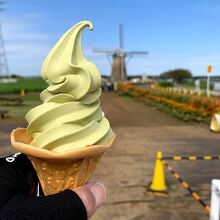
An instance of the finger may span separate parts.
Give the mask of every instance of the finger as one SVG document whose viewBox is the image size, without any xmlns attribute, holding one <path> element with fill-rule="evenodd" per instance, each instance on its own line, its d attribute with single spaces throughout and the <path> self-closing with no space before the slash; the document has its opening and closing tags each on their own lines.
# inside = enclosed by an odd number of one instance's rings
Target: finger
<svg viewBox="0 0 220 220">
<path fill-rule="evenodd" d="M 74 190 L 78 195 L 81 199 L 84 204 L 87 211 L 87 214 L 88 218 L 92 216 L 95 212 L 104 202 L 106 197 L 106 193 L 105 188 L 102 184 L 98 183 L 90 183 L 83 186 L 75 188 Z"/>
<path fill-rule="evenodd" d="M 91 191 L 95 198 L 96 205 L 96 209 L 98 209 L 104 202 L 106 198 L 106 191 L 104 185 L 99 183 L 97 183 L 89 187 L 90 191 Z"/>
</svg>

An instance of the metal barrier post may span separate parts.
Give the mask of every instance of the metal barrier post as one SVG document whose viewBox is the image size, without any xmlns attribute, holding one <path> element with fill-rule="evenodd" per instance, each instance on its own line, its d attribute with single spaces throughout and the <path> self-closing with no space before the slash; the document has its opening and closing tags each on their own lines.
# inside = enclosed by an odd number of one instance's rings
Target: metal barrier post
<svg viewBox="0 0 220 220">
<path fill-rule="evenodd" d="M 211 207 L 210 220 L 220 220 L 220 180 L 214 179 L 213 181 L 212 179 L 211 194 Z"/>
</svg>

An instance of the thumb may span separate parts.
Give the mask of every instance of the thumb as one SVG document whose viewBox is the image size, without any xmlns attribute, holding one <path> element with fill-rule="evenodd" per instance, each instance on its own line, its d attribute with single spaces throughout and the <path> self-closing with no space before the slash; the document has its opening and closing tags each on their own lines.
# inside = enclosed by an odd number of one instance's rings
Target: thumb
<svg viewBox="0 0 220 220">
<path fill-rule="evenodd" d="M 72 191 L 76 192 L 81 199 L 85 206 L 87 213 L 88 218 L 92 216 L 95 212 L 104 202 L 106 197 L 106 193 L 104 185 L 103 185 L 99 183 L 90 183 L 76 188 Z"/>
</svg>

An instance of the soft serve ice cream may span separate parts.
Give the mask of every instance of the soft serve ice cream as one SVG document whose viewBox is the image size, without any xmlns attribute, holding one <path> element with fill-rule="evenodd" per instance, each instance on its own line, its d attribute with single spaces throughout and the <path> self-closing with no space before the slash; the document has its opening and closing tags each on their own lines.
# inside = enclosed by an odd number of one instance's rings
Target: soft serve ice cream
<svg viewBox="0 0 220 220">
<path fill-rule="evenodd" d="M 108 144 L 113 135 L 109 122 L 105 117 L 100 106 L 101 84 L 101 76 L 96 66 L 85 58 L 82 51 L 81 42 L 82 33 L 86 26 L 93 30 L 92 24 L 87 21 L 79 23 L 67 31 L 56 44 L 49 53 L 44 62 L 42 68 L 42 78 L 47 82 L 48 87 L 39 95 L 43 103 L 29 111 L 25 117 L 28 123 L 27 132 L 33 139 L 30 145 L 58 153 L 70 150 L 74 148 L 80 148 L 96 144 Z"/>
<path fill-rule="evenodd" d="M 26 155 L 31 162 L 37 174 L 43 191 L 45 195 L 49 195 L 60 192 L 66 189 L 71 189 L 85 184 L 91 176 L 99 160 L 105 151 L 112 146 L 115 136 L 111 129 L 108 121 L 105 117 L 100 106 L 100 99 L 101 91 L 100 87 L 101 81 L 100 75 L 98 70 L 94 64 L 86 60 L 82 53 L 81 42 L 82 32 L 87 25 L 92 29 L 92 24 L 86 21 L 78 24 L 66 32 L 49 53 L 44 62 L 42 68 L 42 76 L 49 86 L 41 93 L 40 97 L 43 103 L 29 111 L 26 116 L 28 124 L 28 128 L 17 128 L 12 131 L 11 136 L 11 142 L 13 147 L 18 151 Z"/>
</svg>

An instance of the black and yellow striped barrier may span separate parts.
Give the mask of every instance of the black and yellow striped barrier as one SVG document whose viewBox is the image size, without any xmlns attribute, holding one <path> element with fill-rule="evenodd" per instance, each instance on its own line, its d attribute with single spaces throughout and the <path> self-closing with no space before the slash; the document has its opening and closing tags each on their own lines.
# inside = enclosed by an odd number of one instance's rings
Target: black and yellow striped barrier
<svg viewBox="0 0 220 220">
<path fill-rule="evenodd" d="M 160 159 L 165 160 L 172 160 L 176 161 L 185 160 L 192 160 L 190 161 L 197 160 L 220 160 L 220 155 L 216 156 L 207 155 L 205 156 L 181 156 L 175 155 L 177 156 L 165 156 Z"/>
<path fill-rule="evenodd" d="M 163 163 L 172 174 L 181 184 L 185 189 L 187 189 L 194 199 L 198 201 L 210 215 L 210 208 L 201 198 L 198 194 L 199 193 L 197 193 L 191 189 L 188 183 L 182 179 L 178 173 L 174 171 L 172 167 L 169 165 L 167 163 L 164 159 L 163 162 Z"/>
<path fill-rule="evenodd" d="M 192 155 L 188 156 L 182 156 L 178 155 L 170 156 L 163 156 L 162 152 L 160 151 L 157 152 L 154 173 L 152 182 L 149 190 L 155 192 L 166 192 L 167 188 L 166 184 L 165 177 L 163 169 L 163 160 L 171 160 L 176 161 L 189 160 L 189 161 L 204 160 L 208 161 L 215 160 L 220 160 L 220 155 L 215 156 L 211 155 L 199 156 Z"/>
<path fill-rule="evenodd" d="M 200 197 L 197 193 L 192 190 L 187 182 L 183 180 L 177 172 L 175 172 L 171 166 L 167 164 L 166 160 L 172 160 L 176 161 L 187 160 L 220 160 L 220 155 L 218 156 L 213 156 L 209 155 L 203 156 L 177 156 L 179 155 L 171 156 L 163 156 L 162 152 L 158 151 L 157 153 L 155 165 L 153 178 L 152 183 L 150 186 L 150 191 L 153 192 L 162 192 L 166 193 L 167 188 L 165 178 L 163 165 L 165 165 L 167 168 L 173 175 L 181 184 L 183 187 L 187 189 L 194 199 L 198 201 L 204 208 L 209 214 L 210 212 L 210 208 Z"/>
</svg>

